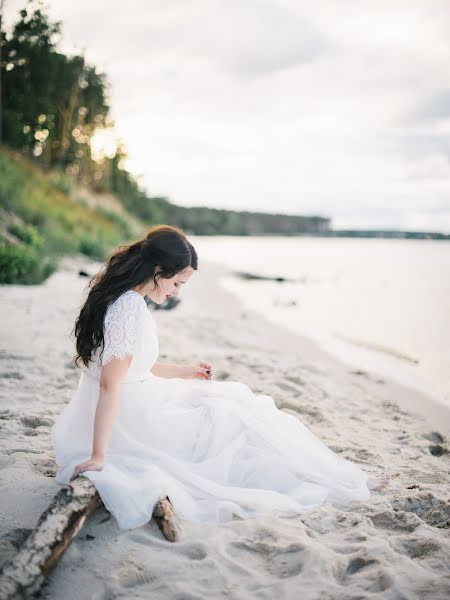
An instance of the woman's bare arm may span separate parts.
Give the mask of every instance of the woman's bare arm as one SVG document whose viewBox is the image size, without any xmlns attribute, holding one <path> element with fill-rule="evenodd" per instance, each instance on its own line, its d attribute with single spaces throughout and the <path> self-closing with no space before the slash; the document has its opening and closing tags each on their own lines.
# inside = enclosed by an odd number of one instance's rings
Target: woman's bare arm
<svg viewBox="0 0 450 600">
<path fill-rule="evenodd" d="M 162 377 L 167 378 L 182 377 L 182 365 L 178 365 L 173 363 L 166 363 L 156 362 L 150 370 L 153 374 Z"/>
<path fill-rule="evenodd" d="M 192 379 L 196 378 L 203 379 L 211 379 L 211 364 L 204 361 L 201 361 L 193 365 L 184 364 L 164 363 L 156 362 L 150 370 L 155 375 L 166 378 L 175 378 Z"/>
<path fill-rule="evenodd" d="M 98 458 L 105 456 L 111 432 L 118 413 L 120 386 L 125 377 L 131 362 L 131 356 L 128 355 L 122 359 L 113 358 L 108 364 L 102 367 L 100 379 L 100 392 L 95 415 L 92 455 Z"/>
<path fill-rule="evenodd" d="M 131 356 L 127 355 L 122 359 L 113 358 L 108 364 L 102 367 L 100 378 L 100 388 L 94 421 L 93 441 L 91 458 L 75 467 L 71 480 L 77 477 L 78 474 L 86 470 L 102 470 L 112 429 L 118 413 L 119 403 L 120 386 L 125 377 L 131 362 Z"/>
</svg>

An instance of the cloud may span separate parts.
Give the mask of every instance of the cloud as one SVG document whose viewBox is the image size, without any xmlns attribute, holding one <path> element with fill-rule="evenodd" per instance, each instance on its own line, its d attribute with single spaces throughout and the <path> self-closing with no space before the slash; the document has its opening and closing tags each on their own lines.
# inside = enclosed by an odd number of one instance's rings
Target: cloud
<svg viewBox="0 0 450 600">
<path fill-rule="evenodd" d="M 417 112 L 416 116 L 420 119 L 421 117 L 425 120 L 433 120 L 446 118 L 450 118 L 450 88 L 443 88 L 445 89 L 434 90 L 430 97 L 422 100 L 421 105 Z"/>
<path fill-rule="evenodd" d="M 245 2 L 234 1 L 228 3 L 219 28 L 209 26 L 200 36 L 201 44 L 198 48 L 212 56 L 218 67 L 240 78 L 249 78 L 269 75 L 316 60 L 328 50 L 329 42 L 315 25 L 304 15 L 300 15 L 281 3 L 263 1 Z"/>
<path fill-rule="evenodd" d="M 430 229 L 450 231 L 449 99 L 448 73 L 450 6 L 447 2 L 343 0 L 298 1 L 294 0 L 190 0 L 128 0 L 126 5 L 102 0 L 81 5 L 67 0 L 50 1 L 54 17 L 64 20 L 64 48 L 86 47 L 87 55 L 110 74 L 113 115 L 128 150 L 132 171 L 141 175 L 150 193 L 168 196 L 177 204 L 329 215 L 339 227 L 409 227 L 415 223 Z M 11 11 L 15 0 L 9 1 L 6 8 Z"/>
</svg>

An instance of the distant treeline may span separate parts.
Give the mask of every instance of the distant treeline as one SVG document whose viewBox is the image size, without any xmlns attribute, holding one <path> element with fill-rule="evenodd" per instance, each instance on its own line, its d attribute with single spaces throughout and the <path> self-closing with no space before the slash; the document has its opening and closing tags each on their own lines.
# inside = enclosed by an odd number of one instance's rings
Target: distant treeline
<svg viewBox="0 0 450 600">
<path fill-rule="evenodd" d="M 107 97 L 108 83 L 105 75 L 87 63 L 83 55 L 67 56 L 56 49 L 61 33 L 61 22 L 52 22 L 39 0 L 30 0 L 19 14 L 10 36 L 0 30 L 0 142 L 25 154 L 47 170 L 57 169 L 97 192 L 111 192 L 117 196 L 129 212 L 141 219 L 145 224 L 166 223 L 180 226 L 195 234 L 224 234 L 247 235 L 271 233 L 292 235 L 309 232 L 314 233 L 329 230 L 330 219 L 317 217 L 278 215 L 212 209 L 204 207 L 185 207 L 174 205 L 166 197 L 148 197 L 131 174 L 124 168 L 126 153 L 121 143 L 98 147 L 99 132 L 112 131 L 113 123 L 110 118 Z"/>
<path fill-rule="evenodd" d="M 426 232 L 391 230 L 334 230 L 323 233 L 324 236 L 329 237 L 378 238 L 407 239 L 427 239 L 450 240 L 450 235 L 437 232 Z"/>
<path fill-rule="evenodd" d="M 200 230 L 201 234 L 212 235 L 263 235 L 267 234 L 278 235 L 297 235 L 303 233 L 321 233 L 329 230 L 330 220 L 322 217 L 310 217 L 280 214 L 272 214 L 242 211 L 214 209 L 206 209 L 202 207 L 184 207 L 168 204 L 166 208 L 166 213 L 170 222 L 175 222 L 189 233 L 196 233 Z"/>
</svg>

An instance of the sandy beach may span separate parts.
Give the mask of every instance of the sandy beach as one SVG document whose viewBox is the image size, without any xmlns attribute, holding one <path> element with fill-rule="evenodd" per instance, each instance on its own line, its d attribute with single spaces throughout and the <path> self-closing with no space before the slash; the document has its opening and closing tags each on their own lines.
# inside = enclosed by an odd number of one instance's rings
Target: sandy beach
<svg viewBox="0 0 450 600">
<path fill-rule="evenodd" d="M 119 530 L 114 519 L 103 506 L 86 523 L 42 588 L 42 599 L 82 599 L 140 598 L 190 600 L 209 598 L 258 599 L 438 599 L 450 598 L 450 411 L 416 391 L 337 361 L 310 341 L 274 325 L 243 306 L 217 283 L 222 267 L 201 261 L 200 269 L 183 290 L 180 303 L 174 310 L 154 312 L 159 331 L 160 361 L 189 363 L 204 359 L 212 362 L 215 379 L 245 382 L 253 391 L 271 395 L 279 408 L 297 417 L 333 450 L 373 474 L 388 472 L 392 479 L 385 490 L 373 493 L 367 502 L 353 502 L 340 509 L 327 505 L 293 518 L 262 518 L 211 526 L 183 522 L 183 539 L 174 545 L 166 541 L 154 523 L 128 531 Z M 52 424 L 77 387 L 80 372 L 73 367 L 74 341 L 71 332 L 88 280 L 77 275 L 81 267 L 92 275 L 101 265 L 82 258 L 67 258 L 43 286 L 0 285 L 1 333 L 0 358 L 0 566 L 10 559 L 61 487 L 53 478 L 56 468 L 50 435 Z"/>
</svg>

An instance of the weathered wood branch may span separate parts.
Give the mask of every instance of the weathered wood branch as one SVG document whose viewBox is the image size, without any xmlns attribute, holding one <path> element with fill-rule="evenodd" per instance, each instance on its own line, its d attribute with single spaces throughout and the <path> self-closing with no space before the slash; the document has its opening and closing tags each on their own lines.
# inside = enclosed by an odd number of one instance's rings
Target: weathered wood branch
<svg viewBox="0 0 450 600">
<path fill-rule="evenodd" d="M 58 491 L 49 507 L 40 517 L 36 527 L 30 534 L 14 558 L 4 567 L 0 576 L 0 599 L 31 597 L 42 585 L 48 573 L 55 565 L 78 532 L 88 517 L 101 502 L 100 496 L 90 481 L 86 477 L 81 477 L 73 484 Z"/>
<path fill-rule="evenodd" d="M 155 506 L 153 513 L 153 517 L 165 538 L 169 541 L 174 542 L 180 538 L 181 530 L 176 520 L 172 505 L 168 497 L 159 500 Z"/>
<path fill-rule="evenodd" d="M 40 517 L 36 527 L 30 534 L 12 560 L 4 566 L 0 575 L 0 600 L 6 600 L 32 597 L 40 588 L 49 572 L 55 566 L 87 519 L 102 502 L 96 488 L 87 477 L 80 476 L 69 485 L 58 491 L 49 507 Z M 173 542 L 179 539 L 181 530 L 176 522 L 172 506 L 168 497 L 158 500 L 153 515 L 158 526 L 166 539 Z"/>
</svg>

